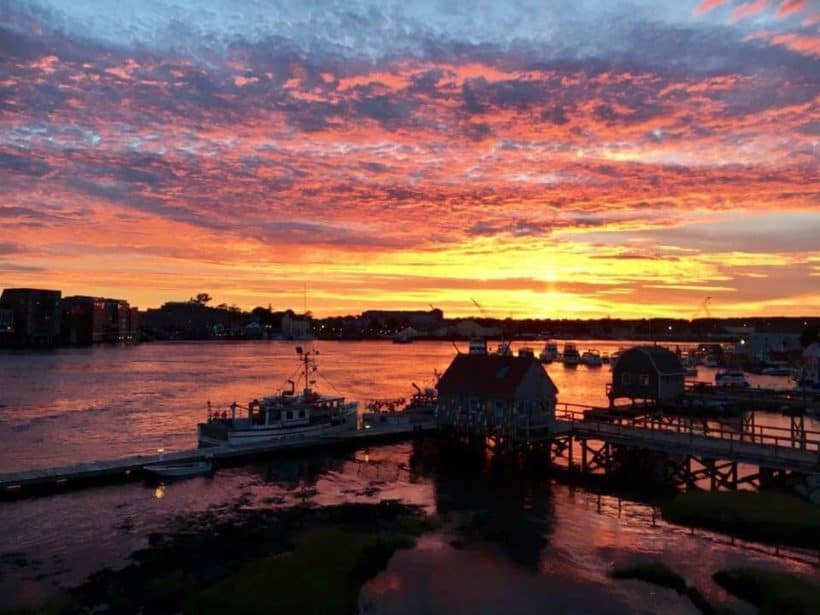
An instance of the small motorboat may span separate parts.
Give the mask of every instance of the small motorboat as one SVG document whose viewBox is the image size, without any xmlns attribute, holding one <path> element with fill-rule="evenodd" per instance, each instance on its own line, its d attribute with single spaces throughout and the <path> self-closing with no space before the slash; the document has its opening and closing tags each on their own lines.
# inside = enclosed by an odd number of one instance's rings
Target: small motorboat
<svg viewBox="0 0 820 615">
<path fill-rule="evenodd" d="M 165 478 L 183 478 L 211 474 L 213 470 L 213 462 L 207 459 L 201 459 L 189 461 L 163 461 L 143 466 L 143 470 L 148 473 L 155 476 Z"/>
</svg>

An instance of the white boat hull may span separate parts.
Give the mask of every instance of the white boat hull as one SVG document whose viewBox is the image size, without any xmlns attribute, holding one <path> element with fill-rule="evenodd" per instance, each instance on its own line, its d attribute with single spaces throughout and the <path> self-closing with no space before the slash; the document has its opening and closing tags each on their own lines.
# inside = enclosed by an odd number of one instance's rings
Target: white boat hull
<svg viewBox="0 0 820 615">
<path fill-rule="evenodd" d="M 281 443 L 284 447 L 287 443 L 337 435 L 353 431 L 357 428 L 356 406 L 339 417 L 342 421 L 337 423 L 325 422 L 295 427 L 284 427 L 276 425 L 258 426 L 237 429 L 229 427 L 226 431 L 225 437 L 213 437 L 213 429 L 208 429 L 209 424 L 200 424 L 198 431 L 198 438 L 199 446 L 246 446 L 262 444 L 272 444 Z"/>
</svg>

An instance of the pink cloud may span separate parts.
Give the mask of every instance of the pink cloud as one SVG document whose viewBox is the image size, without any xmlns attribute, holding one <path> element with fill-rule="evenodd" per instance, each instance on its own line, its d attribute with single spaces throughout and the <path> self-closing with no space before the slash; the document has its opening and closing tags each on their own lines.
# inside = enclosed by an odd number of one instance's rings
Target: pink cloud
<svg viewBox="0 0 820 615">
<path fill-rule="evenodd" d="M 807 0 L 783 0 L 777 10 L 777 17 L 785 17 L 791 14 L 802 12 L 807 7 Z"/>
<path fill-rule="evenodd" d="M 736 22 L 760 13 L 768 9 L 771 3 L 771 0 L 756 0 L 752 2 L 748 2 L 738 6 L 734 11 L 731 19 Z"/>
<path fill-rule="evenodd" d="M 730 0 L 703 0 L 694 10 L 694 15 L 699 15 L 707 13 L 723 5 L 727 4 Z"/>
</svg>

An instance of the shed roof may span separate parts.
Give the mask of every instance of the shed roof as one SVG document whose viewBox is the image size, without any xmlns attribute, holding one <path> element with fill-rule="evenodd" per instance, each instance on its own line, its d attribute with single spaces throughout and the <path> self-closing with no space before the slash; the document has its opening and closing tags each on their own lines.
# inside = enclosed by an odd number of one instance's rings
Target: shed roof
<svg viewBox="0 0 820 615">
<path fill-rule="evenodd" d="M 439 380 L 437 387 L 439 394 L 472 394 L 484 396 L 513 396 L 529 372 L 535 366 L 543 377 L 552 391 L 557 395 L 557 388 L 539 362 L 531 357 L 518 357 L 514 356 L 458 354 Z"/>
<path fill-rule="evenodd" d="M 661 346 L 636 346 L 624 352 L 621 356 L 618 365 L 631 353 L 640 353 L 647 356 L 656 369 L 659 374 L 670 375 L 685 375 L 685 371 L 679 357 L 671 351 Z"/>
</svg>

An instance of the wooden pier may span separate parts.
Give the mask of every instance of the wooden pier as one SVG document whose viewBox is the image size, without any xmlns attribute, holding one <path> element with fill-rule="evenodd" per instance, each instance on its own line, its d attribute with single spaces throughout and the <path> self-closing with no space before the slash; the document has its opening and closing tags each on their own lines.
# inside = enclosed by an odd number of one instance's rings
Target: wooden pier
<svg viewBox="0 0 820 615">
<path fill-rule="evenodd" d="M 440 417 L 440 426 L 459 437 L 483 438 L 489 448 L 499 452 L 511 451 L 531 456 L 541 456 L 543 460 L 573 472 L 609 475 L 624 465 L 627 458 L 640 459 L 642 468 L 649 467 L 654 479 L 691 486 L 706 480 L 712 488 L 736 488 L 743 483 L 759 488 L 787 475 L 820 473 L 820 432 L 805 429 L 802 416 L 793 417 L 789 428 L 755 423 L 753 415 L 728 421 L 659 413 L 657 409 L 628 407 L 602 408 L 559 403 L 553 420 L 542 418 L 535 420 L 526 415 L 504 417 L 497 421 L 487 414 L 473 414 L 455 411 Z"/>
<path fill-rule="evenodd" d="M 707 479 L 712 487 L 735 488 L 743 482 L 759 488 L 772 479 L 790 474 L 820 474 L 820 432 L 805 429 L 802 415 L 793 415 L 789 428 L 755 423 L 753 415 L 728 421 L 700 417 L 662 414 L 655 408 L 628 407 L 600 408 L 570 404 L 558 404 L 554 417 L 542 416 L 536 420 L 525 414 L 504 417 L 496 421 L 487 412 L 471 413 L 456 409 L 440 410 L 436 420 L 398 425 L 382 425 L 345 434 L 249 446 L 220 446 L 154 455 L 143 455 L 108 461 L 99 461 L 0 475 L 0 497 L 16 497 L 97 483 L 130 480 L 146 476 L 144 466 L 160 462 L 190 462 L 208 458 L 222 464 L 287 452 L 367 445 L 410 437 L 439 430 L 465 437 L 484 439 L 490 448 L 545 455 L 551 464 L 584 473 L 609 474 L 618 467 L 618 457 L 630 451 L 652 456 L 659 465 L 654 472 L 673 482 L 690 485 Z M 739 466 L 756 468 L 753 472 L 739 472 Z"/>
<path fill-rule="evenodd" d="M 394 425 L 381 425 L 372 429 L 360 429 L 350 433 L 256 445 L 208 447 L 153 455 L 138 455 L 119 459 L 88 462 L 0 475 L 0 498 L 14 498 L 75 488 L 93 484 L 118 482 L 146 478 L 150 474 L 143 469 L 146 465 L 163 462 L 191 462 L 208 459 L 218 463 L 226 464 L 283 453 L 342 447 L 370 445 L 410 438 L 436 430 L 435 421 L 429 420 L 422 422 Z"/>
</svg>

